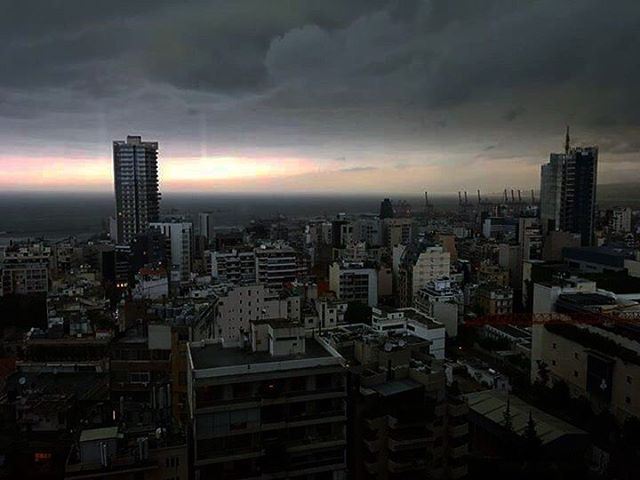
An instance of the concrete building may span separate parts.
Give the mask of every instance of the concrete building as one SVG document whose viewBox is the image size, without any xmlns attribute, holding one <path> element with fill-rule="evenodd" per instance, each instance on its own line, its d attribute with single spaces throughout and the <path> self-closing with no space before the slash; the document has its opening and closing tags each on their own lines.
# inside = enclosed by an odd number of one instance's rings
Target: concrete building
<svg viewBox="0 0 640 480">
<path fill-rule="evenodd" d="M 622 272 L 626 270 L 634 272 L 640 267 L 640 263 L 637 259 L 637 251 L 632 249 L 622 248 L 600 247 L 570 247 L 563 249 L 563 257 L 570 267 L 577 269 L 585 273 Z"/>
<path fill-rule="evenodd" d="M 126 141 L 113 141 L 113 157 L 116 205 L 117 243 L 128 245 L 138 234 L 146 231 L 150 223 L 158 221 L 160 196 L 158 186 L 158 169 L 157 162 L 158 142 L 143 142 L 140 136 L 128 136 Z"/>
<path fill-rule="evenodd" d="M 346 371 L 343 367 L 344 359 L 319 338 L 305 338 L 304 327 L 287 321 L 252 321 L 249 348 L 225 347 L 222 343 L 196 342 L 188 345 L 188 388 L 193 437 L 193 465 L 196 480 L 232 476 L 237 479 L 262 478 L 327 478 L 337 480 L 346 479 Z"/>
<path fill-rule="evenodd" d="M 214 244 L 215 240 L 215 236 L 214 223 L 213 213 L 209 212 L 202 212 L 198 214 L 198 235 L 205 238 L 208 246 Z"/>
<path fill-rule="evenodd" d="M 574 148 L 569 148 L 568 139 L 564 154 L 551 153 L 549 164 L 542 165 L 541 173 L 540 216 L 544 232 L 556 230 L 580 234 L 582 246 L 592 245 L 594 238 L 595 208 L 596 195 L 598 147 Z"/>
<path fill-rule="evenodd" d="M 469 407 L 470 451 L 475 456 L 492 458 L 494 464 L 499 468 L 506 463 L 516 461 L 513 457 L 514 448 L 523 448 L 525 444 L 525 432 L 530 416 L 535 423 L 540 442 L 541 454 L 545 459 L 559 461 L 566 463 L 573 461 L 580 463 L 584 461 L 587 449 L 590 444 L 588 433 L 575 427 L 568 423 L 543 411 L 513 395 L 494 390 L 485 390 L 464 395 Z M 508 413 L 512 428 L 505 426 L 505 417 Z"/>
<path fill-rule="evenodd" d="M 382 245 L 382 221 L 377 217 L 363 217 L 358 218 L 354 223 L 354 240 L 365 243 L 369 246 L 378 246 Z"/>
<path fill-rule="evenodd" d="M 297 253 L 293 248 L 282 244 L 277 244 L 272 246 L 262 245 L 254 250 L 256 266 L 255 270 L 257 282 L 271 288 L 282 288 L 285 284 L 294 282 L 305 274 L 299 260 Z"/>
<path fill-rule="evenodd" d="M 133 299 L 148 299 L 152 300 L 169 297 L 169 281 L 167 273 L 164 269 L 159 269 L 143 268 L 135 275 L 135 286 L 132 292 Z"/>
<path fill-rule="evenodd" d="M 597 411 L 608 410 L 621 421 L 630 416 L 640 417 L 640 337 L 636 331 L 629 326 L 586 325 L 573 322 L 555 322 L 546 324 L 534 325 L 532 357 L 532 380 L 540 379 L 540 365 L 545 365 L 548 369 L 551 382 L 558 380 L 566 381 L 572 395 L 588 397 Z M 575 301 L 577 297 L 585 296 L 590 294 L 572 294 L 563 299 Z"/>
<path fill-rule="evenodd" d="M 499 245 L 498 264 L 501 268 L 508 270 L 509 274 L 509 283 L 512 288 L 520 288 L 522 281 L 522 275 L 523 253 L 521 245 L 513 243 L 503 243 Z"/>
<path fill-rule="evenodd" d="M 170 280 L 175 283 L 186 282 L 190 279 L 193 255 L 192 253 L 193 241 L 193 233 L 192 224 L 189 222 L 169 221 L 171 222 L 153 222 L 149 224 L 150 228 L 156 229 L 164 235 L 168 242 L 168 247 L 170 262 Z"/>
<path fill-rule="evenodd" d="M 560 278 L 547 282 L 534 283 L 533 292 L 533 313 L 556 313 L 556 303 L 561 294 L 580 293 L 597 293 L 596 282 L 576 277 L 567 277 L 565 278 Z"/>
<path fill-rule="evenodd" d="M 480 285 L 476 291 L 476 302 L 478 307 L 484 314 L 491 315 L 511 314 L 513 310 L 513 290 L 508 287 L 502 287 L 491 285 Z"/>
<path fill-rule="evenodd" d="M 251 284 L 257 282 L 256 271 L 256 257 L 253 250 L 240 250 L 232 249 L 231 251 L 223 252 L 215 251 L 211 253 L 211 272 L 212 278 L 220 283 L 245 284 Z"/>
<path fill-rule="evenodd" d="M 563 257 L 563 250 L 566 248 L 581 246 L 581 238 L 580 234 L 560 231 L 549 231 L 545 236 L 543 241 L 542 260 L 552 262 L 562 261 Z"/>
<path fill-rule="evenodd" d="M 438 359 L 444 359 L 445 355 L 445 329 L 444 325 L 414 308 L 401 308 L 381 307 L 372 309 L 372 328 L 379 333 L 391 333 L 399 335 L 413 335 L 429 342 L 428 353 Z"/>
<path fill-rule="evenodd" d="M 632 226 L 632 210 L 629 208 L 618 207 L 612 210 L 610 227 L 613 232 L 620 234 L 631 232 Z"/>
<path fill-rule="evenodd" d="M 250 330 L 251 321 L 285 318 L 298 322 L 301 318 L 301 298 L 296 295 L 290 295 L 284 291 L 271 290 L 262 285 L 221 285 L 214 288 L 213 296 L 208 307 L 200 317 L 193 329 L 195 339 L 218 339 L 228 345 L 242 345 L 246 343 Z"/>
<path fill-rule="evenodd" d="M 32 244 L 28 245 L 11 245 L 0 249 L 0 296 L 15 294 L 26 295 L 48 292 L 50 281 L 50 267 L 52 259 L 51 249 L 41 244 Z"/>
<path fill-rule="evenodd" d="M 413 218 L 384 218 L 382 223 L 383 241 L 384 245 L 390 248 L 400 244 L 403 245 L 407 245 L 412 242 L 413 234 Z"/>
<path fill-rule="evenodd" d="M 348 397 L 350 414 L 349 427 L 348 464 L 351 478 L 358 480 L 363 479 L 429 478 L 456 479 L 464 477 L 467 473 L 468 433 L 467 408 L 463 401 L 447 396 L 444 365 L 428 353 L 430 342 L 411 333 L 377 332 L 365 325 L 351 325 L 324 332 L 323 336 L 334 349 L 346 358 L 351 366 Z"/>
<path fill-rule="evenodd" d="M 440 323 L 444 325 L 448 336 L 453 338 L 457 336 L 458 328 L 458 324 L 464 312 L 464 295 L 460 288 L 447 278 L 431 281 L 419 290 L 414 298 L 414 305 L 416 309 Z"/>
<path fill-rule="evenodd" d="M 532 217 L 522 217 L 519 219 L 518 230 L 518 243 L 521 248 L 522 261 L 537 260 L 541 260 L 542 258 L 543 239 L 542 230 L 539 219 Z"/>
<path fill-rule="evenodd" d="M 400 299 L 400 305 L 405 306 L 411 306 L 413 303 L 413 299 L 419 290 L 430 282 L 439 279 L 450 276 L 450 253 L 445 251 L 441 246 L 412 245 L 406 248 L 402 254 L 400 262 L 398 278 L 398 291 Z"/>
<path fill-rule="evenodd" d="M 73 446 L 65 468 L 65 480 L 85 479 L 90 480 L 98 480 L 106 478 L 117 480 L 137 479 L 142 480 L 189 480 L 187 445 L 184 436 L 160 434 L 160 438 L 150 435 L 128 435 L 116 426 L 81 430 L 79 440 Z"/>
<path fill-rule="evenodd" d="M 329 273 L 329 281 L 330 289 L 334 292 L 339 300 L 362 303 L 371 306 L 376 306 L 378 298 L 378 272 L 374 267 L 364 263 L 357 263 L 335 262 L 330 266 Z"/>
</svg>

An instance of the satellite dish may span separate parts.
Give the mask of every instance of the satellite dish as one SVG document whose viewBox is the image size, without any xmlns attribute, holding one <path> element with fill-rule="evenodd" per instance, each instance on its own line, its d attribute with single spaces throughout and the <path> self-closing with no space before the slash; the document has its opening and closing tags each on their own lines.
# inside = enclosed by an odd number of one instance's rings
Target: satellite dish
<svg viewBox="0 0 640 480">
<path fill-rule="evenodd" d="M 387 343 L 384 344 L 384 350 L 387 352 L 391 352 L 393 347 L 392 348 L 392 344 L 387 342 Z"/>
<path fill-rule="evenodd" d="M 20 377 L 18 381 L 19 384 L 21 385 L 25 385 L 26 383 L 26 378 L 24 377 Z"/>
</svg>

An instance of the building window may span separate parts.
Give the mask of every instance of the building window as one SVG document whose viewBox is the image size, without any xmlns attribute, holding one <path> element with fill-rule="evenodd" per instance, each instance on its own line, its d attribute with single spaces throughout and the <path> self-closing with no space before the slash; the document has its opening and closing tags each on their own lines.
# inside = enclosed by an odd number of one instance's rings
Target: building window
<svg viewBox="0 0 640 480">
<path fill-rule="evenodd" d="M 573 374 L 575 375 L 573 376 L 577 378 L 578 376 L 578 371 L 574 370 Z"/>
<path fill-rule="evenodd" d="M 556 366 L 556 361 L 554 360 L 551 361 L 552 366 Z"/>
<path fill-rule="evenodd" d="M 626 396 L 625 399 L 625 403 L 627 404 L 631 404 L 631 398 L 628 396 Z"/>
<path fill-rule="evenodd" d="M 577 352 L 575 353 L 574 354 L 574 359 L 578 360 L 577 359 L 579 358 L 579 354 Z"/>
<path fill-rule="evenodd" d="M 628 384 L 632 384 L 632 378 L 631 376 L 627 376 L 626 379 L 626 383 Z"/>
<path fill-rule="evenodd" d="M 552 349 L 555 350 L 557 349 L 557 344 L 555 343 L 552 344 Z"/>
</svg>

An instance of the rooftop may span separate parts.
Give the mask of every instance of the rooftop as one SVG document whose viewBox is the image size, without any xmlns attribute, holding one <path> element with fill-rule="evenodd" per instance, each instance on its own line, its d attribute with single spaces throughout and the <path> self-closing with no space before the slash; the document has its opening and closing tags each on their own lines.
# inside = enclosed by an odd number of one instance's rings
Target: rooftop
<svg viewBox="0 0 640 480">
<path fill-rule="evenodd" d="M 116 438 L 118 437 L 118 427 L 106 427 L 102 428 L 88 429 L 82 431 L 80 437 L 80 442 L 84 442 L 100 440 Z"/>
<path fill-rule="evenodd" d="M 543 445 L 547 444 L 566 435 L 587 435 L 587 433 L 560 419 L 540 410 L 517 397 L 493 390 L 487 390 L 464 395 L 468 403 L 470 410 L 497 424 L 504 425 L 504 414 L 509 403 L 513 431 L 520 436 L 524 435 L 530 413 L 536 425 L 536 432 Z"/>
<path fill-rule="evenodd" d="M 277 356 L 273 356 L 267 351 L 254 352 L 247 348 L 223 348 L 222 344 L 218 343 L 208 343 L 201 347 L 198 343 L 191 343 L 190 348 L 191 356 L 195 370 L 204 369 L 226 367 L 266 363 L 318 358 L 329 358 L 333 355 L 327 350 L 319 342 L 314 339 L 307 339 L 305 347 L 305 353 L 291 355 Z"/>
</svg>

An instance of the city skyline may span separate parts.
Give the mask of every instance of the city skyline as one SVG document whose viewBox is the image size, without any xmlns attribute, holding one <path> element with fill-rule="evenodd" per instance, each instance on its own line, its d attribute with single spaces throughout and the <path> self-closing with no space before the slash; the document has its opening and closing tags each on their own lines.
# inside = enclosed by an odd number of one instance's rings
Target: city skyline
<svg viewBox="0 0 640 480">
<path fill-rule="evenodd" d="M 63 7 L 40 6 L 42 20 L 27 27 L 17 20 L 24 7 L 12 4 L 3 18 L 2 29 L 9 36 L 0 49 L 8 72 L 0 82 L 0 139 L 5 147 L 0 155 L 0 189 L 9 190 L 111 191 L 111 140 L 133 134 L 160 141 L 160 180 L 163 191 L 210 191 L 251 193 L 294 192 L 448 192 L 479 188 L 498 192 L 508 187 L 536 188 L 539 166 L 561 149 L 564 126 L 571 123 L 575 145 L 599 145 L 600 154 L 599 182 L 637 181 L 638 139 L 637 92 L 632 81 L 637 75 L 636 51 L 639 7 L 635 2 L 621 2 L 613 9 L 596 2 L 492 2 L 479 7 L 472 3 L 430 2 L 301 2 L 293 12 L 283 2 L 243 2 L 167 2 L 150 7 L 145 1 L 119 9 L 117 4 L 86 9 L 67 1 Z"/>
</svg>

